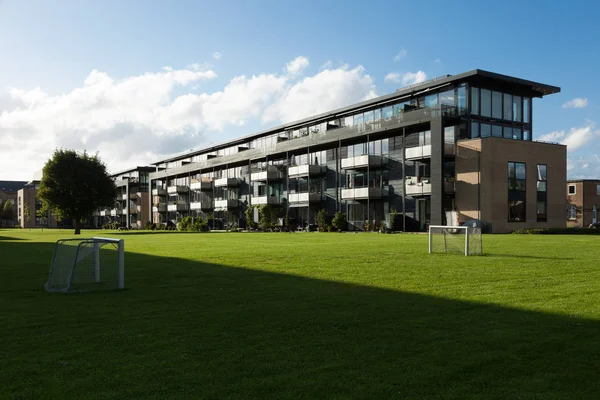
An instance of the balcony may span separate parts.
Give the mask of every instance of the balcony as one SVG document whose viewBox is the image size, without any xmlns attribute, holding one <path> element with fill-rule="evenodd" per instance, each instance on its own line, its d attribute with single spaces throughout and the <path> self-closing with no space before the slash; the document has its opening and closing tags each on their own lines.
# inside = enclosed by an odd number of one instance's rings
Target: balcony
<svg viewBox="0 0 600 400">
<path fill-rule="evenodd" d="M 406 188 L 406 195 L 416 196 L 423 195 L 427 195 L 431 194 L 431 184 L 429 178 L 407 177 Z"/>
<path fill-rule="evenodd" d="M 289 178 L 301 177 L 306 176 L 314 176 L 322 174 L 326 168 L 325 166 L 315 165 L 309 165 L 305 165 L 290 167 L 288 171 Z"/>
<path fill-rule="evenodd" d="M 341 160 L 341 167 L 344 169 L 357 169 L 371 167 L 380 167 L 382 163 L 382 157 L 373 155 L 362 155 L 353 157 L 345 158 Z"/>
<path fill-rule="evenodd" d="M 167 205 L 163 203 L 158 203 L 160 204 L 156 204 L 152 207 L 152 211 L 155 212 L 166 212 L 167 210 Z"/>
<path fill-rule="evenodd" d="M 405 158 L 406 160 L 426 158 L 430 158 L 431 156 L 431 145 L 423 145 L 425 146 L 410 147 L 405 149 Z"/>
<path fill-rule="evenodd" d="M 364 187 L 365 188 L 342 189 L 342 200 L 357 200 L 376 199 L 380 199 L 382 196 L 382 188 Z"/>
<path fill-rule="evenodd" d="M 279 197 L 273 196 L 252 196 L 252 205 L 263 205 L 267 204 L 272 205 L 280 205 L 281 203 Z"/>
<path fill-rule="evenodd" d="M 190 210 L 208 210 L 212 209 L 212 201 L 197 201 L 195 202 L 191 202 L 190 205 Z"/>
<path fill-rule="evenodd" d="M 110 210 L 101 210 L 100 212 L 100 216 L 105 216 L 110 215 Z"/>
<path fill-rule="evenodd" d="M 454 156 L 455 154 L 455 147 L 456 147 L 454 143 L 445 143 L 444 146 L 444 154 L 446 155 L 450 155 Z"/>
<path fill-rule="evenodd" d="M 126 193 L 125 193 L 120 196 L 120 199 L 123 200 L 133 199 L 137 199 L 138 195 L 136 192 L 130 192 L 128 197 Z"/>
<path fill-rule="evenodd" d="M 167 189 L 167 193 L 170 195 L 174 195 L 180 193 L 187 193 L 188 191 L 188 187 L 186 186 L 180 185 L 177 185 L 173 186 L 169 186 Z"/>
<path fill-rule="evenodd" d="M 283 175 L 279 169 L 275 166 L 269 165 L 265 170 L 253 172 L 251 174 L 251 181 L 260 181 L 275 180 L 282 179 Z"/>
<path fill-rule="evenodd" d="M 214 186 L 217 187 L 227 187 L 227 188 L 231 187 L 235 187 L 239 186 L 240 180 L 239 178 L 220 178 L 214 180 Z"/>
<path fill-rule="evenodd" d="M 231 209 L 233 209 L 239 207 L 239 200 L 235 199 L 230 199 L 228 200 L 215 200 L 214 203 L 214 207 L 215 211 L 225 211 Z"/>
<path fill-rule="evenodd" d="M 186 211 L 188 210 L 188 206 L 186 203 L 182 202 L 178 202 L 176 203 L 172 203 L 168 204 L 167 209 L 167 211 L 172 212 L 181 212 Z"/>
<path fill-rule="evenodd" d="M 455 191 L 455 181 L 445 181 L 444 184 L 444 192 L 447 193 L 454 193 Z"/>
<path fill-rule="evenodd" d="M 152 195 L 155 196 L 165 196 L 167 193 L 165 189 L 163 188 L 156 188 L 152 190 Z"/>
<path fill-rule="evenodd" d="M 131 214 L 137 214 L 137 207 L 135 206 L 134 206 L 127 208 L 123 208 L 122 210 L 122 214 L 126 215 Z"/>
<path fill-rule="evenodd" d="M 310 193 L 306 192 L 301 193 L 290 193 L 288 197 L 289 203 L 293 204 L 302 203 L 319 203 L 322 199 L 322 194 L 319 192 Z"/>
<path fill-rule="evenodd" d="M 111 209 L 110 212 L 110 216 L 116 216 L 121 214 L 121 210 L 119 209 L 120 210 L 115 209 Z"/>
<path fill-rule="evenodd" d="M 212 190 L 212 184 L 210 180 L 201 180 L 203 181 L 198 181 L 190 183 L 190 189 L 194 191 L 208 191 Z"/>
<path fill-rule="evenodd" d="M 137 205 L 136 208 L 137 213 L 141 213 L 142 211 L 142 207 L 141 205 Z"/>
</svg>

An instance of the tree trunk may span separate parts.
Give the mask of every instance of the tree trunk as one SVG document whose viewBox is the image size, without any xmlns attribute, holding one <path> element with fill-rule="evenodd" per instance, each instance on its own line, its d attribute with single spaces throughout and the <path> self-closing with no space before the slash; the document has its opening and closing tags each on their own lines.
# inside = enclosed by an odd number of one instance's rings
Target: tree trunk
<svg viewBox="0 0 600 400">
<path fill-rule="evenodd" d="M 81 230 L 80 225 L 80 220 L 78 218 L 74 218 L 73 221 L 74 229 L 75 229 L 74 233 L 75 235 L 79 235 Z"/>
</svg>

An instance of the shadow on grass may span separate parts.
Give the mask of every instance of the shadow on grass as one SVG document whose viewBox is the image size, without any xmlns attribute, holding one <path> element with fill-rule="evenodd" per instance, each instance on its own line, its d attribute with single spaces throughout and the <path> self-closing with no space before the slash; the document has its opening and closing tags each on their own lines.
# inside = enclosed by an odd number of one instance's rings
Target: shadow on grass
<svg viewBox="0 0 600 400">
<path fill-rule="evenodd" d="M 44 293 L 42 289 L 53 248 L 51 243 L 14 243 L 3 244 L 4 256 L 17 261 L 0 268 L 0 344 L 6 353 L 0 360 L 0 398 L 233 398 L 246 399 L 351 398 L 472 399 L 490 398 L 591 399 L 600 397 L 600 384 L 596 376 L 600 363 L 600 324 L 594 320 L 587 320 L 355 285 L 135 253 L 126 253 L 126 291 L 97 293 L 74 296 Z"/>
<path fill-rule="evenodd" d="M 7 240 L 13 241 L 24 240 L 21 238 L 12 237 L 4 236 L 0 236 L 0 241 L 9 241 Z"/>
</svg>

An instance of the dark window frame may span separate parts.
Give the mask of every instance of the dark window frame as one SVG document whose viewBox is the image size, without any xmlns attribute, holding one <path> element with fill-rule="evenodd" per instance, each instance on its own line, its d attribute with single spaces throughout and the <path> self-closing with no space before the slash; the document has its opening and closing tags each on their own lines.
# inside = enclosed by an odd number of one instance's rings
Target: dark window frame
<svg viewBox="0 0 600 400">
<path fill-rule="evenodd" d="M 508 222 L 526 222 L 527 218 L 526 207 L 527 209 L 526 192 L 526 186 L 527 168 L 526 163 L 515 161 L 509 161 L 507 165 L 508 191 L 507 195 L 508 203 L 507 216 Z M 517 178 L 517 169 L 521 164 L 525 171 L 524 178 Z M 520 204 L 522 208 L 521 215 L 515 215 L 515 210 Z"/>
<path fill-rule="evenodd" d="M 548 196 L 547 194 L 548 188 L 547 181 L 548 183 L 548 168 L 547 164 L 537 164 L 536 169 L 536 218 L 537 222 L 547 222 L 548 215 L 547 217 L 548 212 L 547 208 L 548 204 L 547 200 Z M 544 204 L 544 212 L 540 214 L 538 206 L 539 202 Z M 545 171 L 544 176 L 540 176 L 539 170 L 542 165 Z M 540 182 L 544 182 L 544 191 L 539 190 L 540 186 Z"/>
</svg>

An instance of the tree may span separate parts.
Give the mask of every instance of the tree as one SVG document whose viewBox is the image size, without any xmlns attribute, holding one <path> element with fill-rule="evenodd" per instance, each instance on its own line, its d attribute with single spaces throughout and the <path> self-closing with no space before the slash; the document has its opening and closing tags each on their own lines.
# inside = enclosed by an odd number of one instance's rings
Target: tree
<svg viewBox="0 0 600 400">
<path fill-rule="evenodd" d="M 13 206 L 11 201 L 5 201 L 4 204 L 2 211 L 2 219 L 9 221 L 9 225 L 10 227 L 11 223 L 14 219 L 14 215 L 15 215 Z"/>
<path fill-rule="evenodd" d="M 23 218 L 25 222 L 25 223 L 29 223 L 31 216 L 31 212 L 29 207 L 27 203 L 24 204 Z M 25 225 L 24 223 L 23 226 Z"/>
<path fill-rule="evenodd" d="M 334 217 L 332 220 L 332 225 L 339 231 L 345 230 L 347 225 L 345 213 L 339 212 L 340 211 L 336 212 Z"/>
<path fill-rule="evenodd" d="M 262 230 L 268 230 L 273 228 L 275 217 L 275 211 L 271 205 L 266 204 L 260 206 L 259 211 L 259 223 Z"/>
<path fill-rule="evenodd" d="M 316 218 L 316 222 L 318 227 L 319 232 L 325 232 L 325 231 L 327 227 L 327 210 L 325 209 L 321 209 L 317 214 Z"/>
<path fill-rule="evenodd" d="M 116 188 L 112 180 L 107 173 L 105 164 L 101 161 L 97 155 L 90 156 L 86 152 L 80 153 L 73 150 L 65 150 L 61 149 L 55 151 L 53 155 L 46 163 L 43 169 L 43 175 L 37 197 L 42 202 L 41 212 L 53 212 L 58 219 L 69 218 L 73 220 L 75 235 L 80 234 L 80 225 L 82 219 L 89 216 L 96 208 L 112 206 L 116 195 Z"/>
</svg>

